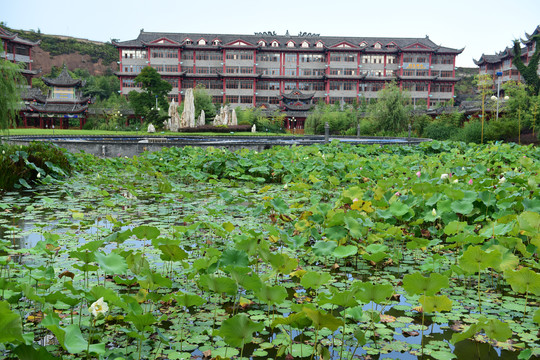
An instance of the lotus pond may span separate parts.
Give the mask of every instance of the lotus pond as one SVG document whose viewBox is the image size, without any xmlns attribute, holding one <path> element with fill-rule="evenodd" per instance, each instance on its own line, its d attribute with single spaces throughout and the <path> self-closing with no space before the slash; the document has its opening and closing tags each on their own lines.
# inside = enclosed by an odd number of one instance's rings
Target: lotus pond
<svg viewBox="0 0 540 360">
<path fill-rule="evenodd" d="M 131 158 L 100 159 L 84 154 L 76 154 L 75 175 L 60 181 L 50 179 L 41 168 L 43 183 L 31 184 L 32 188 L 3 194 L 0 199 L 0 357 L 28 359 L 316 359 L 527 359 L 539 356 L 540 290 L 538 251 L 540 244 L 540 149 L 509 144 L 467 145 L 460 143 L 433 142 L 411 147 L 354 146 L 336 143 L 302 147 L 277 147 L 261 152 L 192 148 L 172 148 Z"/>
</svg>

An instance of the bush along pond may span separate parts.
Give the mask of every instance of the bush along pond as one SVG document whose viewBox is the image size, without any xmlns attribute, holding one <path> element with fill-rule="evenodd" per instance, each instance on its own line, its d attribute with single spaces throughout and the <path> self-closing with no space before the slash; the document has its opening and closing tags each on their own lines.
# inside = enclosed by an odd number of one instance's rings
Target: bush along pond
<svg viewBox="0 0 540 360">
<path fill-rule="evenodd" d="M 131 158 L 121 157 L 100 159 L 88 154 L 65 154 L 67 160 L 31 161 L 31 152 L 7 148 L 6 166 L 29 169 L 13 174 L 20 189 L 4 189 L 0 201 L 0 356 L 8 359 L 369 359 L 526 359 L 539 357 L 540 287 L 538 252 L 540 245 L 539 148 L 508 144 L 470 145 L 435 141 L 411 147 L 357 146 L 336 143 L 297 147 L 276 147 L 260 152 L 241 150 L 235 152 L 213 148 L 169 148 Z"/>
</svg>

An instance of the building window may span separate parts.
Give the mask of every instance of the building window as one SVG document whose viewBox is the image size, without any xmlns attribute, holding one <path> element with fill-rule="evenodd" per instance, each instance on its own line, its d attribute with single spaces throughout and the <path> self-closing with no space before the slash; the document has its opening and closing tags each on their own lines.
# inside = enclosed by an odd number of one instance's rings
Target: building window
<svg viewBox="0 0 540 360">
<path fill-rule="evenodd" d="M 428 85 L 426 84 L 416 84 L 416 91 L 423 92 L 429 91 L 428 90 Z"/>
<path fill-rule="evenodd" d="M 292 68 L 294 69 L 285 69 L 285 76 L 296 76 L 296 68 Z"/>
<path fill-rule="evenodd" d="M 382 47 L 380 43 L 377 42 L 374 46 L 375 49 L 381 49 L 381 47 Z"/>
<path fill-rule="evenodd" d="M 239 73 L 239 67 L 235 66 L 227 66 L 226 69 L 226 73 L 229 74 L 235 74 Z"/>
<path fill-rule="evenodd" d="M 239 96 L 237 95 L 226 95 L 226 102 L 231 103 L 238 103 L 239 99 Z"/>
<path fill-rule="evenodd" d="M 167 72 L 177 72 L 178 68 L 178 66 L 176 65 L 165 65 L 164 67 L 164 71 Z"/>
<path fill-rule="evenodd" d="M 324 47 L 324 43 L 320 41 L 316 43 L 316 47 L 318 48 L 322 48 Z"/>
<path fill-rule="evenodd" d="M 312 74 L 312 70 L 310 69 L 299 69 L 300 73 L 298 74 L 301 76 L 311 76 Z"/>
<path fill-rule="evenodd" d="M 220 45 L 220 40 L 216 40 L 218 39 L 214 40 L 213 39 L 212 45 L 216 46 Z"/>
<path fill-rule="evenodd" d="M 234 79 L 226 79 L 226 88 L 229 89 L 238 89 L 239 83 L 239 81 Z"/>
<path fill-rule="evenodd" d="M 296 82 L 284 82 L 284 90 L 292 90 L 296 89 Z"/>
<path fill-rule="evenodd" d="M 440 77 L 445 78 L 452 78 L 453 76 L 453 72 L 451 71 L 441 71 L 440 76 Z"/>
<path fill-rule="evenodd" d="M 138 59 L 145 59 L 147 58 L 147 54 L 146 50 L 122 50 L 122 56 L 123 58 Z"/>
<path fill-rule="evenodd" d="M 330 61 L 335 62 L 340 62 L 341 60 L 341 55 L 337 54 L 331 54 L 330 57 Z"/>
<path fill-rule="evenodd" d="M 355 83 L 351 82 L 344 82 L 343 85 L 343 90 L 347 91 L 356 90 L 356 88 Z"/>
<path fill-rule="evenodd" d="M 285 61 L 289 63 L 296 63 L 297 57 L 297 55 L 295 54 L 286 54 L 285 57 Z"/>
<path fill-rule="evenodd" d="M 206 40 L 202 39 L 201 38 L 198 42 L 198 45 L 202 45 L 200 46 L 205 45 L 206 45 Z"/>
<path fill-rule="evenodd" d="M 258 44 L 262 47 L 265 47 L 266 46 L 266 42 L 262 40 L 261 41 L 260 40 Z"/>
<path fill-rule="evenodd" d="M 332 81 L 329 83 L 329 87 L 332 92 L 332 90 L 337 91 L 342 90 L 342 82 Z"/>
<path fill-rule="evenodd" d="M 325 89 L 324 82 L 313 82 L 312 85 L 312 90 L 315 91 L 324 91 Z"/>
<path fill-rule="evenodd" d="M 396 62 L 396 56 L 392 56 L 388 55 L 387 58 L 387 64 L 395 64 Z"/>
<path fill-rule="evenodd" d="M 307 48 L 309 47 L 309 43 L 307 41 L 303 41 L 305 42 L 302 42 L 301 47 L 303 48 Z"/>
<path fill-rule="evenodd" d="M 221 96 L 213 96 L 212 99 L 213 103 L 221 104 L 223 101 L 223 97 Z"/>
<path fill-rule="evenodd" d="M 192 45 L 193 43 L 190 39 L 186 39 L 188 40 L 185 40 L 184 44 L 188 45 Z"/>
<path fill-rule="evenodd" d="M 245 104 L 251 104 L 253 100 L 253 97 L 251 96 L 240 96 L 240 103 Z"/>
<path fill-rule="evenodd" d="M 279 62 L 280 58 L 280 54 L 278 53 L 261 53 L 256 56 L 257 62 L 265 62 L 263 61 L 272 62 Z"/>
<path fill-rule="evenodd" d="M 193 60 L 193 52 L 191 51 L 184 51 L 183 53 L 182 51 L 181 58 L 183 60 Z"/>
<path fill-rule="evenodd" d="M 279 47 L 279 43 L 277 41 L 273 41 L 271 45 L 273 47 Z"/>
<path fill-rule="evenodd" d="M 347 54 L 343 56 L 343 61 L 348 62 L 356 62 L 356 54 Z"/>
<path fill-rule="evenodd" d="M 203 51 L 199 51 L 195 53 L 196 60 L 209 60 L 210 54 L 207 52 Z"/>
<path fill-rule="evenodd" d="M 240 88 L 243 89 L 253 89 L 253 81 L 249 80 L 243 80 L 241 81 L 240 82 Z"/>
<path fill-rule="evenodd" d="M 295 43 L 293 41 L 289 41 L 287 44 L 287 47 L 295 47 Z"/>
</svg>

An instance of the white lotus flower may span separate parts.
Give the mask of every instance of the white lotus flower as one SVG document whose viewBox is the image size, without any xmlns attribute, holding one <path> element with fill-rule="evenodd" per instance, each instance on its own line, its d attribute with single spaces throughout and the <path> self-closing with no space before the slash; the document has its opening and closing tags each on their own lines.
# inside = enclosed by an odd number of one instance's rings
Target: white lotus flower
<svg viewBox="0 0 540 360">
<path fill-rule="evenodd" d="M 285 184 L 283 188 L 286 189 L 288 188 L 288 184 Z"/>
<path fill-rule="evenodd" d="M 432 214 L 434 217 L 437 216 L 437 213 L 435 208 L 433 208 L 431 214 L 432 212 Z"/>
<path fill-rule="evenodd" d="M 458 179 L 454 179 L 453 182 L 453 183 L 457 183 L 460 181 Z"/>
<path fill-rule="evenodd" d="M 89 307 L 89 311 L 91 312 L 93 316 L 97 318 L 100 314 L 101 315 L 105 316 L 109 309 L 108 304 L 105 302 L 103 297 L 101 297 Z"/>
<path fill-rule="evenodd" d="M 443 173 L 440 178 L 442 179 L 440 180 L 444 180 L 449 178 L 449 175 L 447 173 Z"/>
<path fill-rule="evenodd" d="M 37 178 L 41 178 L 41 175 L 38 171 L 37 176 Z"/>
<path fill-rule="evenodd" d="M 505 177 L 503 177 L 499 179 L 499 183 L 501 184 L 506 182 L 506 181 Z"/>
</svg>

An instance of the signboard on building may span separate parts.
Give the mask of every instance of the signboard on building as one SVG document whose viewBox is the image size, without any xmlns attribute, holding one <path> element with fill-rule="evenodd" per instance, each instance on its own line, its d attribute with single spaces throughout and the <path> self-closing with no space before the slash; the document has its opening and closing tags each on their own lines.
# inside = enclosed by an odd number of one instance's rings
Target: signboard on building
<svg viewBox="0 0 540 360">
<path fill-rule="evenodd" d="M 428 70 L 429 68 L 429 63 L 403 63 L 403 69 L 408 70 L 406 69 L 415 70 L 413 69 Z"/>
</svg>

